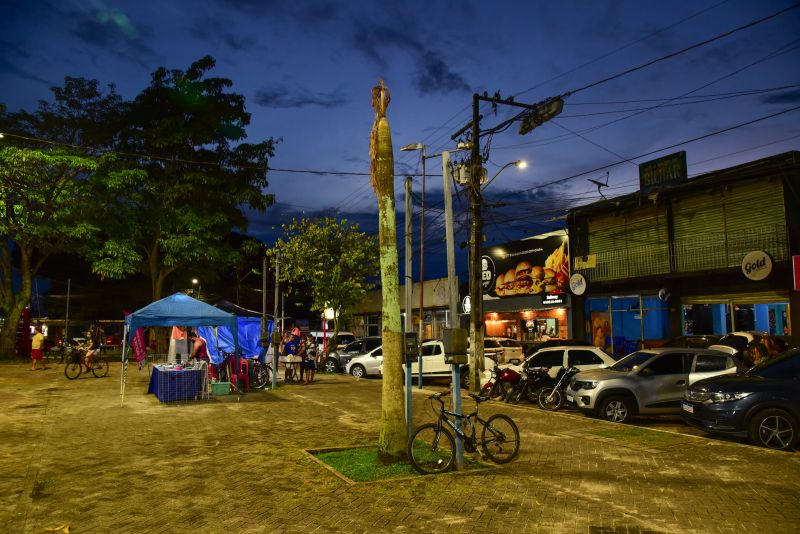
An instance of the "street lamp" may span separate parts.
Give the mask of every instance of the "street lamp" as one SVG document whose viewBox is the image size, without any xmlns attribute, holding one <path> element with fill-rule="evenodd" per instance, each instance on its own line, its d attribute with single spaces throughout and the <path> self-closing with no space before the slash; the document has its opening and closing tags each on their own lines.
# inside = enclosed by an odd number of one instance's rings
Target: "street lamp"
<svg viewBox="0 0 800 534">
<path fill-rule="evenodd" d="M 199 281 L 196 277 L 191 280 L 192 284 L 192 291 L 193 295 L 195 294 L 195 290 L 194 288 L 197 284 L 198 288 L 197 293 L 197 297 L 195 298 L 199 298 L 199 292 L 200 290 Z"/>
<path fill-rule="evenodd" d="M 527 166 L 527 162 L 523 160 L 517 160 L 505 164 L 498 170 L 496 174 L 481 187 L 481 190 L 485 190 L 492 181 L 499 176 L 501 172 L 502 172 L 507 168 L 513 165 L 520 169 L 525 169 Z"/>
<path fill-rule="evenodd" d="M 421 178 L 421 204 L 420 227 L 420 271 L 419 275 L 420 283 L 420 308 L 419 312 L 420 316 L 419 337 L 421 343 L 423 338 L 424 320 L 424 310 L 423 306 L 424 300 L 424 209 L 425 177 L 426 146 L 422 143 L 414 143 L 402 147 L 400 151 L 410 151 L 421 150 L 422 175 Z"/>
</svg>

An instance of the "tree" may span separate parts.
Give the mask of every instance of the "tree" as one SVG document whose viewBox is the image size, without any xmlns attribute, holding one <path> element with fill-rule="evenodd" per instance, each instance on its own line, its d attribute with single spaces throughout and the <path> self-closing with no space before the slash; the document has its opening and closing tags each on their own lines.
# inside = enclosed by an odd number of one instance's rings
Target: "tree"
<svg viewBox="0 0 800 534">
<path fill-rule="evenodd" d="M 98 197 L 105 209 L 104 229 L 106 237 L 94 259 L 93 270 L 102 276 L 121 277 L 139 271 L 150 279 L 152 300 L 161 299 L 166 280 L 180 269 L 197 264 L 231 265 L 238 255 L 225 237 L 234 229 L 246 231 L 248 222 L 245 208 L 264 211 L 274 199 L 262 191 L 268 184 L 266 177 L 268 159 L 275 152 L 273 139 L 253 144 L 243 142 L 250 119 L 243 96 L 226 90 L 232 85 L 231 80 L 206 76 L 216 63 L 212 57 L 204 57 L 194 63 L 185 71 L 160 68 L 153 73 L 150 85 L 130 103 L 126 105 L 116 147 L 121 153 L 136 154 L 135 162 L 146 174 L 146 180 L 106 182 Z"/>
<path fill-rule="evenodd" d="M 286 241 L 279 239 L 269 254 L 274 260 L 280 262 L 280 277 L 282 281 L 307 284 L 310 292 L 312 309 L 321 312 L 327 308 L 334 309 L 334 338 L 338 336 L 343 311 L 353 307 L 374 285 L 368 280 L 378 274 L 378 257 L 374 238 L 360 231 L 358 224 L 328 217 L 314 219 L 292 220 L 290 224 L 283 226 Z M 330 346 L 337 345 L 335 338 Z M 280 255 L 277 259 L 276 252 Z"/>
<path fill-rule="evenodd" d="M 33 280 L 47 258 L 52 254 L 73 248 L 89 242 L 98 229 L 87 222 L 85 215 L 92 209 L 93 201 L 90 189 L 87 185 L 88 177 L 98 169 L 99 163 L 93 159 L 60 150 L 46 151 L 12 147 L 0 149 L 0 235 L 3 239 L 0 254 L 0 307 L 6 312 L 6 327 L 0 331 L 0 355 L 14 355 L 14 339 L 22 311 L 30 303 Z M 14 279 L 15 263 L 17 263 L 20 280 L 19 288 L 15 288 Z"/>
<path fill-rule="evenodd" d="M 381 272 L 382 302 L 382 319 L 383 369 L 381 426 L 378 448 L 379 455 L 385 462 L 406 457 L 407 430 L 404 415 L 402 356 L 404 348 L 399 299 L 399 267 L 396 234 L 396 214 L 394 194 L 394 172 L 392 143 L 386 111 L 390 101 L 390 95 L 382 79 L 378 85 L 372 89 L 372 105 L 376 113 L 370 141 L 370 168 L 371 182 L 377 198 L 379 211 L 379 248 Z"/>
</svg>

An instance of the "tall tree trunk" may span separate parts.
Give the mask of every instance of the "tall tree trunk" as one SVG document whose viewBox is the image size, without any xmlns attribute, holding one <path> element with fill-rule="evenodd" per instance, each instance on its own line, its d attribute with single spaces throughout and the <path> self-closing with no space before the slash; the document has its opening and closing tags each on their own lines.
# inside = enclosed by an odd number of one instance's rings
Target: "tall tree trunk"
<svg viewBox="0 0 800 534">
<path fill-rule="evenodd" d="M 20 270 L 21 284 L 18 292 L 13 292 L 11 252 L 11 248 L 7 248 L 8 255 L 3 258 L 4 265 L 3 270 L 8 269 L 9 276 L 3 291 L 3 300 L 2 305 L 6 313 L 6 321 L 0 333 L 0 357 L 13 358 L 16 354 L 16 335 L 23 310 L 30 302 L 32 292 L 31 251 L 28 247 L 21 246 L 20 251 Z"/>
<path fill-rule="evenodd" d="M 404 413 L 403 377 L 402 366 L 403 338 L 401 326 L 398 255 L 396 237 L 396 218 L 394 192 L 394 176 L 393 155 L 389 125 L 386 113 L 390 98 L 382 79 L 372 92 L 372 104 L 377 113 L 371 136 L 371 180 L 377 196 L 379 212 L 379 241 L 382 291 L 382 318 L 383 370 L 381 424 L 378 448 L 379 456 L 384 462 L 392 462 L 405 457 L 408 436 Z"/>
</svg>

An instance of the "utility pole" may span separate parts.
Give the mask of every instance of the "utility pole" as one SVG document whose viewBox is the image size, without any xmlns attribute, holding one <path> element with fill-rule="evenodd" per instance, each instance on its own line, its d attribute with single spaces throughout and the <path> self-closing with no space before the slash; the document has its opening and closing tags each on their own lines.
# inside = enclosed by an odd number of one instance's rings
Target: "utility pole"
<svg viewBox="0 0 800 534">
<path fill-rule="evenodd" d="M 277 380 L 278 358 L 280 338 L 278 334 L 277 325 L 278 314 L 279 294 L 279 274 L 280 256 L 279 252 L 276 252 L 275 257 L 275 281 L 273 325 L 273 336 L 272 387 L 273 390 L 277 389 Z"/>
<path fill-rule="evenodd" d="M 411 194 L 412 176 L 406 176 L 405 181 L 405 283 L 405 319 L 404 324 L 405 332 L 413 332 L 412 301 L 413 284 L 412 269 L 412 201 Z"/>
<path fill-rule="evenodd" d="M 453 212 L 451 186 L 450 165 L 450 151 L 442 151 L 442 164 L 444 184 L 444 200 L 446 235 L 446 252 L 449 293 L 449 314 L 448 327 L 453 328 L 459 328 L 457 305 L 458 307 L 458 283 L 456 273 L 454 243 Z"/>
<path fill-rule="evenodd" d="M 471 310 L 470 315 L 470 355 L 473 359 L 470 363 L 471 376 L 469 381 L 470 387 L 474 392 L 480 388 L 480 379 L 484 365 L 484 347 L 482 285 L 481 277 L 482 273 L 481 260 L 482 255 L 483 223 L 481 209 L 482 200 L 480 179 L 482 174 L 482 163 L 479 144 L 480 136 L 479 96 L 476 92 L 473 96 L 472 109 L 472 135 L 470 185 L 471 231 L 469 265 Z"/>
</svg>

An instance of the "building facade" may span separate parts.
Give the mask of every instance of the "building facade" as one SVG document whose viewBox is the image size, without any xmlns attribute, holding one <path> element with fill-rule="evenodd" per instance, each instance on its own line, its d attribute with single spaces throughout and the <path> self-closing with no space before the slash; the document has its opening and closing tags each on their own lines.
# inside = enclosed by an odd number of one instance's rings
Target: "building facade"
<svg viewBox="0 0 800 534">
<path fill-rule="evenodd" d="M 679 335 L 722 334 L 738 330 L 760 330 L 795 341 L 800 331 L 800 294 L 794 284 L 792 256 L 800 254 L 800 152 L 794 151 L 686 179 L 685 152 L 656 160 L 656 178 L 640 167 L 640 191 L 574 209 L 567 214 L 572 251 L 573 319 L 577 336 L 620 355 L 644 346 L 654 346 Z"/>
</svg>

